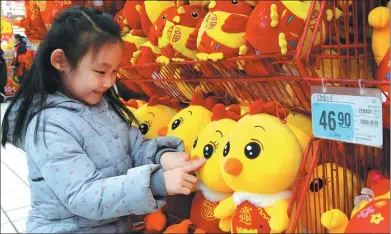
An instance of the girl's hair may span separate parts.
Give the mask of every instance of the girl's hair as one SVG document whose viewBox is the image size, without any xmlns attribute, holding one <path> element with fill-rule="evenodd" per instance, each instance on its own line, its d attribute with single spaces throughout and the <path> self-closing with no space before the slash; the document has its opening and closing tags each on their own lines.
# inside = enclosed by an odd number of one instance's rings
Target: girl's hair
<svg viewBox="0 0 391 234">
<path fill-rule="evenodd" d="M 54 22 L 44 39 L 40 44 L 33 63 L 18 91 L 16 93 L 5 114 L 2 126 L 2 145 L 4 146 L 7 141 L 15 144 L 18 140 L 24 143 L 24 137 L 23 132 L 34 115 L 38 113 L 38 119 L 35 128 L 35 139 L 37 136 L 37 127 L 39 123 L 40 115 L 41 111 L 52 106 L 46 103 L 48 94 L 52 94 L 60 89 L 60 72 L 52 66 L 50 60 L 52 52 L 56 49 L 62 49 L 73 71 L 81 60 L 91 49 L 95 55 L 101 47 L 108 44 L 123 43 L 120 34 L 120 28 L 110 15 L 101 12 L 92 8 L 80 7 L 75 7 L 64 10 L 61 14 Z M 122 119 L 130 125 L 135 118 L 126 106 L 120 101 L 113 88 L 109 88 L 104 95 L 108 103 Z M 14 112 L 13 108 L 17 102 L 18 108 L 15 113 L 14 131 L 9 134 L 10 129 L 9 122 L 10 111 Z M 11 138 L 7 140 L 7 134 Z M 34 113 L 30 113 L 33 109 Z"/>
</svg>

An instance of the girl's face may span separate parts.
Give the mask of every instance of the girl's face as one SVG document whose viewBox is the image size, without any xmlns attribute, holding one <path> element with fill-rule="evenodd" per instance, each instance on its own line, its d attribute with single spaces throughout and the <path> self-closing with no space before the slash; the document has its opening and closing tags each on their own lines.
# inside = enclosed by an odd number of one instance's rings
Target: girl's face
<svg viewBox="0 0 391 234">
<path fill-rule="evenodd" d="M 72 71 L 68 68 L 64 70 L 63 83 L 63 90 L 61 90 L 65 95 L 90 105 L 96 105 L 101 99 L 104 92 L 114 85 L 121 60 L 122 54 L 122 47 L 120 43 L 116 43 L 100 48 L 97 54 L 94 56 L 92 49 L 81 59 L 75 70 Z"/>
</svg>

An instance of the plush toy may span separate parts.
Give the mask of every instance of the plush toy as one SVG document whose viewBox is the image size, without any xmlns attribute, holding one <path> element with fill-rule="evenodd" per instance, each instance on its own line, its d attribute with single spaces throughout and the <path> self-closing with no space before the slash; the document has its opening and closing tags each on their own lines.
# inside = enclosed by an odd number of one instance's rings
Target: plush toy
<svg viewBox="0 0 391 234">
<path fill-rule="evenodd" d="M 27 50 L 25 54 L 23 54 L 19 55 L 18 60 L 21 63 L 23 63 L 25 69 L 30 70 L 30 68 L 34 61 L 35 52 L 32 50 Z"/>
<path fill-rule="evenodd" d="M 141 28 L 140 14 L 139 12 L 143 3 L 143 1 L 139 0 L 127 0 L 123 8 L 123 14 L 125 18 L 124 22 L 124 32 L 129 31 L 132 29 L 138 29 L 142 31 Z M 143 35 L 147 36 L 147 33 Z"/>
<path fill-rule="evenodd" d="M 123 38 L 124 44 L 124 51 L 123 56 L 121 61 L 121 65 L 130 65 L 133 54 L 135 52 L 139 49 L 142 44 L 148 41 L 148 38 L 139 30 L 132 30 L 128 33 L 121 37 Z M 141 34 L 137 33 L 141 32 Z"/>
<path fill-rule="evenodd" d="M 380 6 L 372 10 L 369 14 L 368 19 L 369 25 L 373 27 L 372 42 L 372 48 L 374 55 L 376 63 L 378 66 L 376 74 L 376 79 L 381 81 L 386 80 L 390 80 L 390 2 L 388 2 L 387 7 Z M 383 123 L 386 128 L 390 128 L 390 115 L 389 100 L 386 104 L 386 108 L 383 112 Z M 390 92 L 390 88 L 388 85 L 380 87 L 382 91 L 389 95 Z"/>
<path fill-rule="evenodd" d="M 312 127 L 312 122 L 311 117 L 292 111 L 289 111 L 289 114 L 287 118 L 287 122 L 286 123 L 295 135 L 297 138 L 300 144 L 303 153 L 305 152 L 308 144 L 310 140 L 313 136 Z M 312 160 L 312 150 L 309 154 L 306 163 L 305 170 L 307 173 L 309 168 Z"/>
<path fill-rule="evenodd" d="M 144 137 L 148 139 L 152 139 L 158 136 L 158 131 L 169 123 L 178 110 L 179 106 L 178 100 L 171 100 L 167 97 L 163 97 L 159 98 L 156 96 L 152 96 L 147 104 L 137 109 L 134 113 L 134 115 L 139 122 L 138 128 L 144 136 Z"/>
<path fill-rule="evenodd" d="M 333 79 L 339 78 L 339 79 L 348 77 L 347 76 L 347 67 L 345 61 L 342 59 L 338 59 L 337 56 L 340 54 L 334 50 L 328 49 L 323 50 L 323 55 L 331 55 L 335 56 L 335 58 L 331 59 L 326 58 L 321 60 L 319 64 L 314 64 L 315 71 L 318 77 L 321 78 L 326 78 Z M 335 86 L 339 86 L 339 84 L 334 84 Z"/>
<path fill-rule="evenodd" d="M 377 184 L 371 184 L 368 179 L 367 184 L 369 188 L 361 190 L 363 194 L 355 198 L 357 202 L 352 212 L 350 220 L 348 219 L 347 215 L 338 209 L 333 209 L 322 214 L 321 221 L 322 225 L 327 228 L 329 233 L 390 233 L 390 180 L 382 175 L 378 172 L 371 172 L 372 174 L 376 174 L 377 180 L 383 181 Z"/>
<path fill-rule="evenodd" d="M 190 5 L 185 5 L 175 9 L 175 12 L 171 12 L 167 15 L 167 19 L 164 24 L 157 26 L 164 28 L 158 31 L 159 33 L 157 43 L 162 55 L 158 57 L 156 61 L 159 63 L 167 65 L 172 61 L 176 62 L 195 59 L 197 51 L 196 44 L 196 39 L 198 32 L 199 23 L 201 23 L 207 12 L 202 8 Z M 187 100 L 191 99 L 195 85 L 196 86 L 200 84 L 197 82 L 191 84 L 183 82 L 177 82 L 175 83 L 179 90 Z M 194 70 L 176 68 L 174 75 L 174 78 L 179 79 L 184 79 L 196 73 L 196 71 Z M 173 74 L 165 68 L 162 68 L 161 75 L 166 78 L 172 78 Z M 150 43 L 153 43 L 152 38 Z"/>
<path fill-rule="evenodd" d="M 114 15 L 114 19 L 118 24 L 119 25 L 121 30 L 121 34 L 124 34 L 129 32 L 129 28 L 126 28 L 126 31 L 125 28 L 125 23 L 124 23 L 126 19 L 125 18 L 124 12 L 122 8 L 121 10 L 120 10 Z"/>
<path fill-rule="evenodd" d="M 209 5 L 210 1 L 211 0 L 189 0 L 189 4 L 192 5 L 201 7 L 205 8 Z"/>
<path fill-rule="evenodd" d="M 184 142 L 185 148 L 185 152 L 190 155 L 193 144 L 199 133 L 211 120 L 212 113 L 211 111 L 215 103 L 213 98 L 211 97 L 204 99 L 203 95 L 200 89 L 198 87 L 195 91 L 193 98 L 190 104 L 187 108 L 183 109 L 176 114 L 171 120 L 167 126 L 161 128 L 158 132 L 159 136 L 163 136 L 176 137 L 182 139 Z M 166 218 L 163 212 L 160 209 L 158 212 L 152 213 L 147 216 L 144 221 L 146 225 L 146 229 L 149 230 L 162 231 L 164 227 L 166 222 Z"/>
<path fill-rule="evenodd" d="M 286 54 L 288 50 L 292 50 L 296 48 L 304 27 L 306 18 L 310 8 L 311 2 L 309 1 L 284 1 L 260 1 L 256 6 L 249 18 L 246 30 L 246 38 L 250 45 L 262 54 L 277 53 Z"/>
<path fill-rule="evenodd" d="M 229 1 L 211 1 L 209 5 L 209 11 L 202 23 L 198 34 L 197 43 L 197 47 L 200 53 L 197 54 L 197 59 L 205 61 L 209 59 L 216 61 L 225 58 L 237 57 L 239 54 L 239 48 L 243 45 L 246 27 L 252 8 L 255 4 L 254 1 L 248 1 L 233 0 Z"/>
<path fill-rule="evenodd" d="M 149 40 L 141 45 L 137 51 L 133 53 L 133 56 L 131 60 L 132 65 L 138 65 L 141 67 L 137 71 L 141 78 L 144 79 L 158 78 L 160 74 L 158 70 L 153 67 L 149 67 L 143 68 L 141 66 L 148 64 L 154 63 L 156 60 L 158 54 L 160 53 L 158 47 L 153 46 Z M 151 96 L 154 95 L 163 96 L 167 95 L 167 88 L 159 84 L 164 82 L 146 82 L 141 85 L 146 94 Z"/>
<path fill-rule="evenodd" d="M 145 35 L 149 35 L 149 30 L 150 32 L 151 27 L 156 21 L 163 11 L 164 11 L 168 8 L 173 6 L 177 6 L 175 1 L 144 1 L 141 7 L 139 12 L 140 14 L 140 19 L 143 32 L 144 31 Z"/>
<path fill-rule="evenodd" d="M 189 106 L 187 108 L 183 109 L 174 116 L 171 121 L 166 127 L 161 130 L 160 135 L 164 136 L 164 135 L 168 136 L 177 137 L 183 140 L 185 145 L 185 151 L 190 154 L 194 142 L 199 133 L 211 120 L 212 113 L 212 109 L 215 104 L 214 97 L 209 97 L 204 99 L 202 91 L 197 87 L 194 94 Z"/>
<path fill-rule="evenodd" d="M 322 232 L 321 219 L 322 213 L 332 209 L 339 208 L 343 210 L 346 210 L 353 207 L 353 198 L 357 195 L 360 190 L 359 186 L 359 178 L 354 175 L 349 169 L 345 169 L 336 165 L 335 163 L 325 163 L 317 166 L 314 170 L 310 182 L 306 197 L 306 202 L 303 203 L 300 214 L 301 222 L 303 223 L 306 230 L 311 233 L 317 233 Z M 299 192 L 304 185 L 303 183 L 299 185 Z"/>
<path fill-rule="evenodd" d="M 214 217 L 214 209 L 220 201 L 232 195 L 232 190 L 224 183 L 219 169 L 220 155 L 222 155 L 226 137 L 239 119 L 241 118 L 240 111 L 240 107 L 236 105 L 231 106 L 227 111 L 223 104 L 217 104 L 213 109 L 212 122 L 206 125 L 202 130 L 193 145 L 192 154 L 192 159 L 196 159 L 203 157 L 208 160 L 203 167 L 195 173 L 198 178 L 197 187 L 198 191 L 193 199 L 189 221 L 185 219 L 182 223 L 168 227 L 165 233 L 188 233 L 188 228 L 189 224 L 195 225 L 197 229 L 194 233 L 221 233 L 222 231 L 219 227 L 219 220 Z M 224 222 L 229 225 L 225 228 L 230 230 L 230 217 Z"/>
<path fill-rule="evenodd" d="M 164 28 L 165 23 L 168 18 L 174 18 L 177 7 L 175 6 L 171 6 L 166 9 L 162 11 L 161 15 L 156 19 L 149 31 L 148 36 L 149 41 L 146 42 L 140 46 L 139 50 L 133 53 L 133 57 L 131 60 L 131 64 L 141 65 L 150 64 L 155 62 L 157 58 L 160 54 L 160 50 L 158 46 L 158 38 Z M 157 95 L 162 96 L 167 95 L 167 90 L 171 90 L 176 88 L 170 88 L 176 84 L 171 84 L 167 82 L 160 81 L 155 83 L 150 82 L 146 82 L 142 85 L 144 89 L 148 95 Z M 154 67 L 148 67 L 138 71 L 142 78 L 147 79 L 155 78 L 153 79 L 164 79 L 164 70 Z"/>
<path fill-rule="evenodd" d="M 186 5 L 178 7 L 172 18 L 170 17 L 166 20 L 164 25 L 159 25 L 163 28 L 158 38 L 158 46 L 162 55 L 158 57 L 157 62 L 168 65 L 169 61 L 177 61 L 192 60 L 196 58 L 197 50 L 196 43 L 196 39 L 198 32 L 199 23 L 202 21 L 206 14 L 205 10 L 199 7 L 190 5 Z"/>
<path fill-rule="evenodd" d="M 242 233 L 246 232 L 257 233 L 283 232 L 288 228 L 290 221 L 288 214 L 288 207 L 290 200 L 292 187 L 300 166 L 302 154 L 299 142 L 289 127 L 285 124 L 285 120 L 289 113 L 287 109 L 282 108 L 275 102 L 256 101 L 251 105 L 249 114 L 239 120 L 228 137 L 221 159 L 220 169 L 225 183 L 234 191 L 234 195 L 222 201 L 215 209 L 215 217 L 223 220 L 228 217 L 232 216 L 232 233 Z M 283 141 L 284 147 L 280 146 Z"/>
</svg>

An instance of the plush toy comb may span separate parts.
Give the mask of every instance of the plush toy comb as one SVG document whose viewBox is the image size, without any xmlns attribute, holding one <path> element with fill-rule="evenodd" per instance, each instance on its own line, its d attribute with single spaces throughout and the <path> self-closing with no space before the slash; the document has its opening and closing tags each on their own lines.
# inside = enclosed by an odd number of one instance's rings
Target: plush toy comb
<svg viewBox="0 0 391 234">
<path fill-rule="evenodd" d="M 289 111 L 285 108 L 282 107 L 280 103 L 275 101 L 265 102 L 261 100 L 256 100 L 250 107 L 249 115 L 253 115 L 263 113 L 264 113 L 275 116 L 281 120 L 281 122 L 286 123 L 286 119 L 289 114 Z"/>
<path fill-rule="evenodd" d="M 168 97 L 160 97 L 160 98 L 156 96 L 152 96 L 149 101 L 148 104 L 148 106 L 163 105 L 170 107 L 176 110 L 179 110 L 179 104 L 178 100 L 172 99 L 171 99 Z"/>
<path fill-rule="evenodd" d="M 126 102 L 123 98 L 120 98 L 120 101 L 126 106 L 132 107 L 133 108 L 138 109 L 139 106 L 137 101 L 134 99 L 130 99 L 130 100 Z"/>
<path fill-rule="evenodd" d="M 216 104 L 214 97 L 209 97 L 205 99 L 202 92 L 200 87 L 196 87 L 195 90 L 194 94 L 190 103 L 190 105 L 198 106 L 202 106 L 211 111 Z"/>
<path fill-rule="evenodd" d="M 241 117 L 240 112 L 241 114 L 240 106 L 237 105 L 233 105 L 228 108 L 228 111 L 223 104 L 218 104 L 216 105 L 215 105 L 212 111 L 212 121 L 216 121 L 224 119 L 231 119 L 235 121 L 241 120 L 240 119 Z"/>
</svg>

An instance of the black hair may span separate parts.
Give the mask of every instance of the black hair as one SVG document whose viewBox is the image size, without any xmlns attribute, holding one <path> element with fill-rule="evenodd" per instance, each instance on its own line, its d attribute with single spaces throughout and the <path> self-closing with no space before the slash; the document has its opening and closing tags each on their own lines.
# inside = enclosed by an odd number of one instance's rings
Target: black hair
<svg viewBox="0 0 391 234">
<path fill-rule="evenodd" d="M 25 37 L 23 37 L 23 36 L 19 34 L 15 34 L 14 37 L 20 41 L 22 42 Z"/>
<path fill-rule="evenodd" d="M 33 63 L 25 78 L 6 111 L 2 125 L 2 145 L 4 146 L 6 142 L 10 142 L 14 144 L 18 141 L 24 142 L 24 137 L 23 132 L 35 114 L 39 116 L 35 128 L 35 142 L 37 137 L 37 133 L 41 110 L 53 107 L 50 103 L 46 103 L 48 95 L 60 90 L 61 86 L 61 78 L 60 73 L 57 69 L 53 67 L 50 60 L 52 52 L 57 49 L 62 49 L 68 62 L 73 70 L 75 69 L 80 61 L 92 48 L 94 54 L 103 46 L 108 44 L 123 43 L 120 34 L 120 28 L 110 15 L 101 12 L 96 9 L 76 6 L 65 10 L 55 20 L 47 34 L 40 44 Z M 119 99 L 112 86 L 103 94 L 108 103 L 123 120 L 130 126 L 132 121 L 136 121 L 133 114 L 130 111 Z M 11 110 L 15 113 L 14 131 L 9 133 L 11 129 L 9 125 Z M 13 109 L 18 103 L 16 112 Z"/>
</svg>

